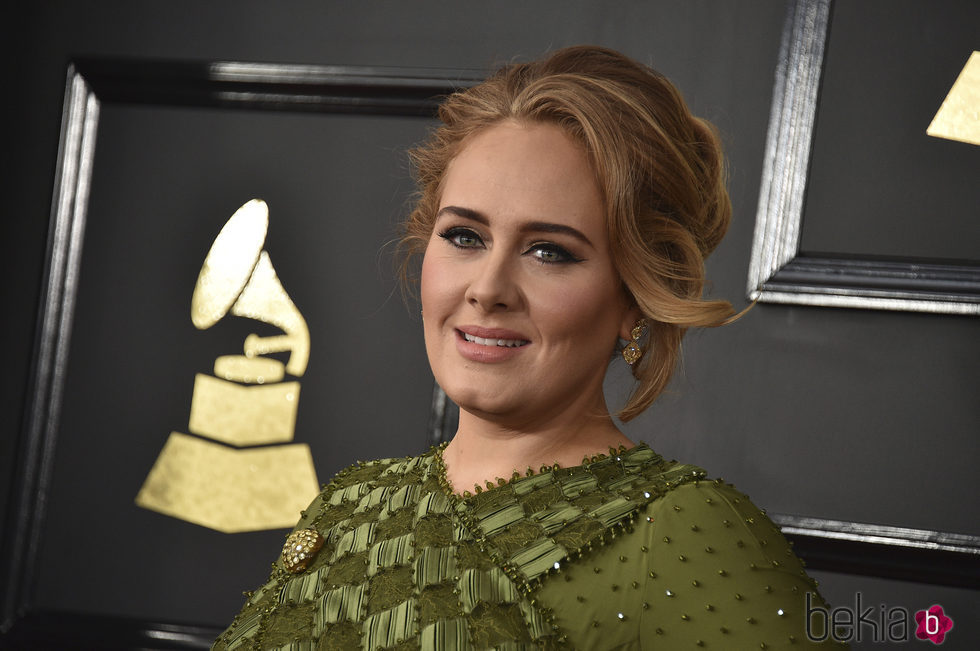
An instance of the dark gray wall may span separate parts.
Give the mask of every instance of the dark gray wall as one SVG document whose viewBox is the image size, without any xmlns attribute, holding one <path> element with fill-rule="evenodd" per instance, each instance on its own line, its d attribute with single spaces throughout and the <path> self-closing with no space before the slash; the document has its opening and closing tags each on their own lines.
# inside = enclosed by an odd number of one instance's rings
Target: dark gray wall
<svg viewBox="0 0 980 651">
<path fill-rule="evenodd" d="M 495 64 L 578 42 L 610 45 L 657 67 L 681 87 L 695 110 L 718 124 L 729 150 L 735 215 L 731 233 L 708 264 L 713 294 L 743 305 L 773 77 L 785 11 L 784 2 L 669 1 L 665 2 L 420 2 L 324 3 L 232 1 L 189 4 L 115 1 L 27 3 L 4 18 L 3 216 L 0 234 L 4 316 L 0 329 L 8 348 L 0 389 L 0 473 L 11 476 L 27 385 L 57 149 L 66 64 L 78 55 L 361 65 L 489 69 Z M 977 435 L 980 349 L 975 318 L 758 304 L 736 325 L 688 336 L 684 365 L 668 394 L 626 430 L 668 456 L 694 462 L 738 485 L 769 511 L 978 534 Z M 172 193 L 198 198 L 215 220 L 188 234 L 148 231 L 122 220 L 102 239 L 155 237 L 187 257 L 192 276 L 200 253 L 176 244 L 216 230 L 230 212 L 215 197 L 216 189 L 274 197 L 270 252 L 291 294 L 320 323 L 349 320 L 351 307 L 335 311 L 320 298 L 344 293 L 344 284 L 310 276 L 325 267 L 302 261 L 311 240 L 331 236 L 330 220 L 317 221 L 307 208 L 320 200 L 330 212 L 330 192 L 309 194 L 309 187 L 350 169 L 350 160 L 332 153 L 345 146 L 364 169 L 382 171 L 383 200 L 362 207 L 380 221 L 340 235 L 360 240 L 335 267 L 371 274 L 356 257 L 380 249 L 406 193 L 403 148 L 425 128 L 422 121 L 355 118 L 197 116 L 184 110 L 117 108 L 105 110 L 93 183 L 92 223 L 108 228 L 128 210 L 153 195 L 152 222 L 163 218 Z M 235 612 L 241 591 L 259 580 L 281 537 L 277 532 L 258 535 L 242 546 L 235 563 L 193 561 L 195 571 L 210 571 L 209 586 L 188 585 L 180 549 L 217 548 L 211 533 L 148 513 L 141 525 L 155 537 L 173 538 L 173 559 L 132 559 L 147 581 L 139 597 L 114 593 L 113 582 L 133 573 L 122 567 L 84 569 L 102 538 L 89 534 L 70 555 L 47 546 L 52 563 L 41 575 L 38 602 L 43 606 L 218 624 Z M 152 428 L 140 457 L 119 456 L 118 463 L 137 479 L 167 433 L 184 425 L 172 416 L 189 406 L 189 372 L 171 359 L 164 340 L 139 341 L 139 318 L 116 340 L 112 317 L 83 311 L 97 299 L 81 295 L 78 340 L 102 343 L 72 357 L 72 369 L 102 368 L 112 350 L 156 346 L 153 361 L 169 374 L 140 389 L 120 381 L 125 368 L 108 371 L 106 391 L 137 391 L 126 417 Z M 385 407 L 337 420 L 373 433 L 377 456 L 406 453 L 423 448 L 429 381 L 420 336 L 403 344 L 379 327 L 368 338 L 399 353 L 382 372 L 407 386 L 395 405 L 380 391 Z M 72 516 L 69 495 L 83 492 L 97 504 L 109 499 L 92 473 L 91 484 L 59 485 L 66 468 L 113 453 L 111 441 L 98 454 L 84 437 L 117 426 L 86 398 L 101 395 L 76 373 L 77 390 L 65 395 L 66 430 L 59 443 L 49 533 L 109 526 L 100 519 Z M 207 138 L 212 147 L 241 148 L 241 133 L 266 129 L 254 145 L 267 154 L 282 142 L 310 174 L 278 177 L 256 163 L 225 171 L 198 159 L 172 179 L 140 170 L 179 138 Z M 382 273 L 356 314 L 365 321 L 391 319 L 408 329 L 416 320 L 382 292 L 393 284 Z M 305 385 L 324 387 L 324 395 L 304 394 L 300 418 L 329 410 L 330 400 L 350 387 L 326 375 Z M 876 583 L 858 577 L 827 575 L 824 591 L 844 604 L 855 591 L 889 592 Z M 119 282 L 119 274 L 100 266 L 96 249 L 85 249 L 82 282 L 97 292 Z M 300 425 L 297 436 L 338 451 L 321 469 L 343 465 L 356 450 Z M 160 260 L 137 259 L 122 290 L 139 297 L 139 271 L 151 273 Z M 940 598 L 959 606 L 965 623 L 972 592 L 948 590 Z M 609 384 L 612 405 L 622 401 L 623 370 L 615 366 Z M 175 328 L 189 328 L 185 312 L 164 315 Z M 346 330 L 351 348 L 368 344 Z M 187 352 L 199 366 L 211 353 Z M 182 166 L 163 161 L 160 169 L 179 170 Z M 920 594 L 907 584 L 897 593 Z M 163 397 L 160 387 L 181 387 Z M 302 141 L 308 127 L 314 147 Z"/>
</svg>

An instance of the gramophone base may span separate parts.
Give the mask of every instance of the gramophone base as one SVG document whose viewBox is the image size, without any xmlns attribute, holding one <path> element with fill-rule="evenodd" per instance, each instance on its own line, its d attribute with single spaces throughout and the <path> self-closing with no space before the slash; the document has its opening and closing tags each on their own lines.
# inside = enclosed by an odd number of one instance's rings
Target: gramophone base
<svg viewBox="0 0 980 651">
<path fill-rule="evenodd" d="M 302 511 L 320 491 L 309 447 L 305 444 L 293 444 L 247 449 L 237 449 L 178 432 L 172 432 L 136 498 L 138 506 L 222 532 L 231 533 L 293 527 Z"/>
</svg>

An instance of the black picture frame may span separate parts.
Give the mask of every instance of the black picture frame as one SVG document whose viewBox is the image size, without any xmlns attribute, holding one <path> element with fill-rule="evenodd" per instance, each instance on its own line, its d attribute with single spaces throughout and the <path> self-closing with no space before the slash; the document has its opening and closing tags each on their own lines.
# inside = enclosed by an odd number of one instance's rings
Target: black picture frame
<svg viewBox="0 0 980 651">
<path fill-rule="evenodd" d="M 980 260 L 953 261 L 892 258 L 846 255 L 808 255 L 800 251 L 803 213 L 810 172 L 811 156 L 833 0 L 793 0 L 789 5 L 777 67 L 747 289 L 748 299 L 758 302 L 971 315 L 980 314 Z"/>
</svg>

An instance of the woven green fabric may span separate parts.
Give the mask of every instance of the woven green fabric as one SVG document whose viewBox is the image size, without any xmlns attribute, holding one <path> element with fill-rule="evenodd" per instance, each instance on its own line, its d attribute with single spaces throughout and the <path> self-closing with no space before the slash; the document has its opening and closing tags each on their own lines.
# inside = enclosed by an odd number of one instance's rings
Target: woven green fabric
<svg viewBox="0 0 980 651">
<path fill-rule="evenodd" d="M 437 449 L 417 457 L 358 464 L 339 473 L 304 513 L 296 529 L 314 528 L 325 538 L 325 544 L 305 571 L 291 575 L 278 560 L 267 583 L 252 594 L 228 630 L 216 642 L 213 649 L 474 649 L 575 648 L 579 649 L 776 648 L 805 646 L 803 596 L 816 590 L 780 533 L 758 509 L 730 486 L 705 480 L 700 468 L 665 461 L 644 444 L 573 468 L 555 468 L 505 482 L 464 499 L 450 492 Z"/>
</svg>

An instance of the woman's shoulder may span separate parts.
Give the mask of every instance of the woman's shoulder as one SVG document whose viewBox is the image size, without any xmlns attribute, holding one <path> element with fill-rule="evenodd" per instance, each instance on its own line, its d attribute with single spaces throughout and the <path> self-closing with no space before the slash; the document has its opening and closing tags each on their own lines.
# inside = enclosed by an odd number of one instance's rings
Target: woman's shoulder
<svg viewBox="0 0 980 651">
<path fill-rule="evenodd" d="M 591 540 L 574 541 L 577 549 L 592 543 L 609 540 L 622 529 L 629 533 L 635 530 L 663 557 L 664 565 L 671 559 L 689 569 L 694 564 L 710 565 L 719 577 L 746 572 L 790 574 L 812 586 L 790 544 L 766 513 L 733 485 L 720 479 L 712 479 L 701 466 L 665 459 L 643 443 L 634 448 L 612 453 L 608 458 L 555 476 L 564 497 L 586 476 L 592 479 L 574 502 L 586 506 L 584 514 L 605 524 L 601 531 L 593 530 Z"/>
<path fill-rule="evenodd" d="M 803 563 L 795 554 L 790 543 L 765 511 L 732 484 L 719 479 L 708 479 L 706 474 L 696 479 L 678 484 L 648 505 L 643 518 L 645 537 L 655 543 L 661 567 L 682 569 L 685 576 L 693 569 L 709 574 L 716 579 L 732 579 L 731 584 L 770 586 L 779 583 L 799 589 L 815 590 L 815 584 L 806 574 Z"/>
<path fill-rule="evenodd" d="M 602 646 L 632 621 L 640 638 L 673 648 L 713 645 L 722 648 L 776 648 L 809 644 L 808 608 L 824 606 L 816 586 L 784 536 L 764 511 L 731 484 L 712 478 L 698 466 L 663 460 L 644 463 L 636 474 L 643 476 L 629 490 L 640 491 L 641 503 L 622 535 L 604 535 L 600 545 L 590 545 L 557 576 L 542 583 L 539 599 L 556 613 L 556 621 L 582 649 Z M 604 595 L 599 602 L 592 595 Z"/>
<path fill-rule="evenodd" d="M 701 466 L 665 459 L 651 450 L 644 443 L 634 449 L 639 457 L 638 463 L 625 465 L 626 473 L 631 475 L 629 465 L 637 465 L 632 473 L 642 478 L 631 486 L 633 491 L 643 491 L 643 523 L 654 526 L 659 531 L 670 531 L 680 539 L 710 537 L 720 539 L 730 538 L 740 549 L 752 541 L 758 541 L 761 548 L 766 548 L 773 542 L 788 548 L 779 529 L 766 514 L 765 510 L 755 505 L 747 495 L 720 478 L 712 478 Z M 770 566 L 779 567 L 780 561 L 774 557 Z M 780 554 L 787 555 L 781 548 Z"/>
<path fill-rule="evenodd" d="M 765 512 L 734 486 L 719 479 L 689 482 L 675 488 L 650 505 L 644 518 L 659 541 L 692 551 L 692 559 L 710 559 L 710 564 L 718 566 L 716 573 L 726 574 L 738 570 L 761 571 L 765 570 L 788 571 L 798 575 L 804 575 L 801 564 L 778 527 Z M 725 558 L 745 559 L 744 567 L 725 568 Z"/>
</svg>

